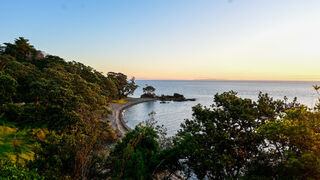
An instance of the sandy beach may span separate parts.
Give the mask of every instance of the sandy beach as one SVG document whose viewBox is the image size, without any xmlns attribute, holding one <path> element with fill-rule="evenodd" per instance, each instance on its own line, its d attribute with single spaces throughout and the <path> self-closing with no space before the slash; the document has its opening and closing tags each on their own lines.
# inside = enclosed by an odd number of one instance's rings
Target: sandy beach
<svg viewBox="0 0 320 180">
<path fill-rule="evenodd" d="M 120 136 L 124 136 L 126 132 L 130 130 L 130 128 L 128 127 L 123 119 L 123 114 L 122 114 L 124 110 L 134 105 L 141 103 L 150 101 L 154 101 L 156 99 L 148 98 L 127 98 L 126 101 L 126 103 L 111 103 L 108 107 L 112 110 L 112 114 L 107 118 L 102 119 L 105 120 L 109 120 L 111 125 L 112 125 L 113 129 L 118 130 Z"/>
</svg>

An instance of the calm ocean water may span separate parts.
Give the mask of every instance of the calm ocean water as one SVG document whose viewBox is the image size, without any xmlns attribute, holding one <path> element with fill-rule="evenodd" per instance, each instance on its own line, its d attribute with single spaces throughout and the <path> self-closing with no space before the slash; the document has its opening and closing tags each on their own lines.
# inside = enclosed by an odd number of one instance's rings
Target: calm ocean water
<svg viewBox="0 0 320 180">
<path fill-rule="evenodd" d="M 168 135 L 171 136 L 175 134 L 180 127 L 180 124 L 187 118 L 192 118 L 192 107 L 199 103 L 206 106 L 210 106 L 213 102 L 213 98 L 214 94 L 232 90 L 237 91 L 239 96 L 245 98 L 250 98 L 256 101 L 260 91 L 268 94 L 275 99 L 283 99 L 284 95 L 288 97 L 290 102 L 295 97 L 297 97 L 299 102 L 310 107 L 317 103 L 318 95 L 313 88 L 312 85 L 317 84 L 314 82 L 264 82 L 242 81 L 178 81 L 156 80 L 137 80 L 136 83 L 140 86 L 132 97 L 139 97 L 142 93 L 142 89 L 146 84 L 151 85 L 156 88 L 156 94 L 159 95 L 163 94 L 168 95 L 176 92 L 182 94 L 187 98 L 196 98 L 196 101 L 192 102 L 170 102 L 162 105 L 159 101 L 142 103 L 131 107 L 124 112 L 124 119 L 130 128 L 132 128 L 140 122 L 149 118 L 148 114 L 151 112 L 156 112 L 155 118 L 159 124 L 163 124 L 168 130 Z"/>
</svg>

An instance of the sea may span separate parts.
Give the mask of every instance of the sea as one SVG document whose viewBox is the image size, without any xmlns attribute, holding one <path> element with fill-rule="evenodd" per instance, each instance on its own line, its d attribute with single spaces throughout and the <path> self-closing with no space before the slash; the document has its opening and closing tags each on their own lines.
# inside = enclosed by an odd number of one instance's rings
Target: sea
<svg viewBox="0 0 320 180">
<path fill-rule="evenodd" d="M 318 102 L 319 94 L 313 89 L 313 85 L 319 85 L 320 82 L 303 82 L 267 81 L 204 81 L 170 80 L 136 80 L 136 84 L 140 86 L 131 97 L 139 97 L 143 92 L 142 88 L 148 85 L 155 87 L 157 95 L 173 95 L 173 93 L 183 94 L 187 98 L 196 98 L 196 101 L 176 102 L 160 103 L 160 101 L 147 102 L 135 105 L 124 111 L 123 116 L 125 121 L 130 128 L 134 128 L 138 124 L 146 120 L 151 118 L 149 114 L 154 112 L 153 118 L 156 120 L 159 125 L 163 125 L 167 130 L 167 135 L 173 137 L 180 128 L 180 124 L 186 119 L 192 119 L 192 107 L 198 104 L 208 107 L 213 104 L 214 95 L 233 90 L 237 92 L 239 97 L 245 98 L 249 98 L 254 100 L 258 99 L 259 92 L 267 93 L 274 99 L 283 99 L 285 95 L 291 102 L 296 96 L 299 103 L 312 107 Z"/>
</svg>

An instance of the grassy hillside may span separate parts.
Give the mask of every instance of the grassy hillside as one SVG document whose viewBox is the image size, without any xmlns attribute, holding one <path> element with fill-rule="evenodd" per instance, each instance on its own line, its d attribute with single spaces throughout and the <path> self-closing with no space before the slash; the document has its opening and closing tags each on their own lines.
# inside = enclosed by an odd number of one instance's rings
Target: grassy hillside
<svg viewBox="0 0 320 180">
<path fill-rule="evenodd" d="M 34 142 L 30 139 L 29 135 L 27 130 L 20 130 L 17 128 L 10 127 L 5 125 L 1 125 L 3 126 L 0 126 L 0 158 L 9 157 L 11 160 L 16 161 L 17 157 L 15 152 L 18 152 L 18 156 L 23 160 L 32 160 L 33 158 L 34 153 L 32 151 L 32 146 Z"/>
</svg>

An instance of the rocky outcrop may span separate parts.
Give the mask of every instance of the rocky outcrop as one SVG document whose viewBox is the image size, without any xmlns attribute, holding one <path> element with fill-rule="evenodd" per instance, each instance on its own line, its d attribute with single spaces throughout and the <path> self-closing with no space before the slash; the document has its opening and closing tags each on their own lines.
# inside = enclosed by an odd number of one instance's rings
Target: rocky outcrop
<svg viewBox="0 0 320 180">
<path fill-rule="evenodd" d="M 142 94 L 140 98 L 158 98 L 155 94 L 145 93 L 146 94 Z"/>
<path fill-rule="evenodd" d="M 145 94 L 141 95 L 141 98 L 153 98 L 159 100 L 163 102 L 168 101 L 194 101 L 197 99 L 193 98 L 185 98 L 184 95 L 176 93 L 174 93 L 173 96 L 169 95 L 165 95 L 157 96 L 154 94 Z"/>
<path fill-rule="evenodd" d="M 191 98 L 189 99 L 184 97 L 184 95 L 176 93 L 174 93 L 173 96 L 167 95 L 162 95 L 159 97 L 158 98 L 159 100 L 164 101 L 193 101 L 197 100 L 195 98 Z"/>
</svg>

